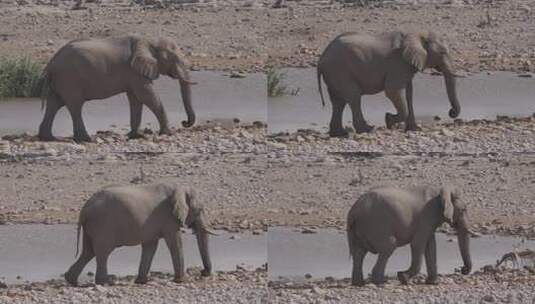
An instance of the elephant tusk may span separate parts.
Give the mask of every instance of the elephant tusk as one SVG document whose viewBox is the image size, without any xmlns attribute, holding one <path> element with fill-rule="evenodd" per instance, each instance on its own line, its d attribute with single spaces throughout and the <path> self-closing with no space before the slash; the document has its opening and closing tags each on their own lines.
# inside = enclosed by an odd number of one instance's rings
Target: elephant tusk
<svg viewBox="0 0 535 304">
<path fill-rule="evenodd" d="M 215 236 L 219 236 L 221 234 L 217 233 L 216 233 L 209 229 L 205 228 L 203 228 L 203 231 L 208 234 Z"/>
<path fill-rule="evenodd" d="M 196 85 L 199 83 L 195 82 L 194 82 L 190 80 L 184 79 L 182 79 L 179 81 L 190 85 Z"/>
</svg>

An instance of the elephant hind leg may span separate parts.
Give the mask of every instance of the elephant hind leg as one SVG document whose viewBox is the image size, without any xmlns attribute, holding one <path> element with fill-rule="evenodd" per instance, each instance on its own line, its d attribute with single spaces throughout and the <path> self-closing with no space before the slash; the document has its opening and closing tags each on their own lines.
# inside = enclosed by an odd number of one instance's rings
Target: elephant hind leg
<svg viewBox="0 0 535 304">
<path fill-rule="evenodd" d="M 74 140 L 78 142 L 92 142 L 91 138 L 88 134 L 82 117 L 82 108 L 84 101 L 82 100 L 74 100 L 70 99 L 70 103 L 67 104 L 67 107 L 70 113 L 73 122 L 73 126 Z"/>
<path fill-rule="evenodd" d="M 330 97 L 332 108 L 332 114 L 330 123 L 329 128 L 329 135 L 332 137 L 344 137 L 348 135 L 348 133 L 343 127 L 343 112 L 345 108 L 346 104 L 345 100 L 338 98 L 329 88 L 328 92 Z"/>
<path fill-rule="evenodd" d="M 353 127 L 355 128 L 356 133 L 366 133 L 370 132 L 374 129 L 373 126 L 368 125 L 364 118 L 362 111 L 361 104 L 361 98 L 360 93 L 359 95 L 353 98 L 350 103 L 352 114 Z"/>
<path fill-rule="evenodd" d="M 353 256 L 352 255 L 353 260 L 352 281 L 352 285 L 357 286 L 363 286 L 365 282 L 364 281 L 362 265 L 363 265 L 363 261 L 367 253 L 365 249 L 358 247 L 354 249 Z"/>
<path fill-rule="evenodd" d="M 77 261 L 71 266 L 65 274 L 65 278 L 68 283 L 74 286 L 76 286 L 78 282 L 77 281 L 80 274 L 85 266 L 92 260 L 95 255 L 93 249 L 92 243 L 90 238 L 84 231 L 83 238 L 83 247 L 82 252 L 79 257 Z"/>
<path fill-rule="evenodd" d="M 46 107 L 45 114 L 39 128 L 39 132 L 38 136 L 41 141 L 53 141 L 57 139 L 52 135 L 52 128 L 54 119 L 58 111 L 63 105 L 61 101 L 58 96 L 54 92 L 50 92 L 46 99 Z"/>
<path fill-rule="evenodd" d="M 93 242 L 93 246 L 96 257 L 96 268 L 95 283 L 101 285 L 108 284 L 112 283 L 109 278 L 108 274 L 107 265 L 108 258 L 111 252 L 113 251 L 114 247 L 113 243 L 109 240 L 98 240 Z"/>
</svg>

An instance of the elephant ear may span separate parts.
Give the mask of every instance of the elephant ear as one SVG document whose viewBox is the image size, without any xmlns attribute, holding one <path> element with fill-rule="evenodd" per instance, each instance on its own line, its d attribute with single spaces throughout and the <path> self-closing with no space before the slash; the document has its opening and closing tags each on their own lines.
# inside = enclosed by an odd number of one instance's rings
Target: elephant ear
<svg viewBox="0 0 535 304">
<path fill-rule="evenodd" d="M 131 62 L 131 66 L 136 72 L 145 77 L 149 79 L 153 80 L 157 79 L 159 74 L 158 67 L 158 61 L 154 56 L 151 51 L 151 46 L 149 42 L 145 40 L 139 39 L 134 41 L 133 45 Z"/>
<path fill-rule="evenodd" d="M 441 189 L 440 195 L 440 199 L 443 211 L 443 215 L 446 221 L 450 224 L 454 223 L 453 222 L 454 207 L 453 202 L 453 194 L 454 192 L 450 186 L 446 186 Z"/>
<path fill-rule="evenodd" d="M 188 204 L 186 203 L 187 199 L 185 192 L 180 190 L 181 189 L 175 189 L 171 200 L 172 208 L 172 212 L 173 216 L 177 219 L 177 221 L 180 226 L 184 226 L 185 224 L 188 211 Z"/>
<path fill-rule="evenodd" d="M 412 34 L 407 34 L 403 40 L 402 47 L 402 55 L 405 60 L 413 66 L 419 71 L 424 71 L 427 59 L 427 52 L 424 46 L 424 39 L 421 35 L 410 33 Z"/>
</svg>

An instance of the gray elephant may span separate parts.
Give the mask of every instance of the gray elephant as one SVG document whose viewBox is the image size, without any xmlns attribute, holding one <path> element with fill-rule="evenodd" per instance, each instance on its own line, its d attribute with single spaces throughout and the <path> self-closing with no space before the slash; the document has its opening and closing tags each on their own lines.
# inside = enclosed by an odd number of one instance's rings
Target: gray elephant
<svg viewBox="0 0 535 304">
<path fill-rule="evenodd" d="M 109 283 L 107 268 L 107 258 L 116 247 L 142 245 L 142 254 L 136 283 L 142 284 L 147 282 L 147 275 L 160 238 L 164 238 L 171 254 L 174 271 L 174 278 L 175 282 L 182 282 L 184 275 L 184 263 L 180 227 L 190 227 L 196 235 L 198 245 L 204 268 L 201 274 L 208 277 L 211 273 L 211 263 L 208 244 L 208 234 L 213 234 L 209 229 L 202 205 L 196 202 L 194 191 L 188 188 L 184 189 L 170 184 L 155 184 L 138 186 L 114 186 L 106 188 L 94 194 L 81 209 L 78 225 L 78 240 L 80 234 L 80 230 L 83 226 L 83 249 L 78 259 L 68 270 L 65 274 L 66 281 L 72 285 L 77 285 L 78 276 L 90 260 L 95 256 L 97 265 L 95 280 L 96 284 L 104 284 Z M 78 254 L 78 242 L 76 256 Z"/>
<path fill-rule="evenodd" d="M 350 253 L 353 259 L 352 284 L 361 287 L 364 283 L 362 268 L 363 260 L 368 251 L 379 255 L 372 272 L 372 282 L 379 284 L 386 282 L 384 273 L 387 262 L 394 250 L 398 247 L 410 244 L 412 258 L 410 268 L 406 271 L 398 273 L 398 278 L 403 284 L 407 284 L 412 277 L 419 273 L 424 254 L 428 273 L 426 283 L 434 285 L 437 281 L 437 266 L 435 232 L 438 226 L 446 222 L 456 229 L 460 251 L 464 264 L 461 270 L 462 274 L 468 274 L 471 270 L 472 265 L 469 246 L 470 238 L 465 204 L 459 200 L 459 195 L 450 187 L 437 188 L 426 186 L 420 186 L 403 189 L 394 187 L 380 187 L 372 189 L 360 197 L 350 210 L 347 217 L 347 237 Z"/>
<path fill-rule="evenodd" d="M 344 33 L 335 38 L 326 48 L 320 58 L 317 67 L 317 80 L 322 103 L 325 104 L 321 85 L 322 76 L 326 84 L 332 105 L 332 115 L 328 132 L 332 136 L 346 136 L 347 132 L 343 129 L 342 119 L 345 106 L 349 103 L 352 113 L 353 125 L 357 133 L 369 132 L 373 130 L 372 126 L 368 125 L 363 116 L 361 106 L 361 96 L 366 95 L 372 95 L 384 91 L 397 110 L 397 114 L 386 113 L 385 119 L 387 128 L 392 128 L 396 123 L 405 122 L 406 131 L 419 129 L 415 121 L 413 106 L 413 92 L 412 81 L 415 74 L 427 68 L 434 68 L 443 73 L 451 108 L 448 115 L 455 119 L 460 113 L 460 106 L 456 94 L 456 76 L 448 50 L 445 44 L 439 40 L 437 36 L 431 32 L 425 33 L 390 32 L 375 36 L 353 33 Z"/>
<path fill-rule="evenodd" d="M 152 41 L 136 36 L 124 36 L 101 39 L 85 39 L 71 41 L 60 49 L 53 57 L 45 68 L 41 91 L 46 102 L 46 111 L 39 128 L 39 139 L 45 141 L 55 140 L 52 134 L 52 126 L 55 115 L 61 107 L 66 106 L 72 118 L 74 133 L 74 140 L 79 141 L 91 141 L 84 124 L 82 117 L 82 105 L 89 100 L 107 98 L 117 94 L 126 92 L 130 106 L 130 116 L 131 130 L 128 138 L 137 138 L 141 136 L 138 130 L 140 125 L 143 105 L 147 106 L 157 117 L 160 127 L 160 134 L 170 134 L 167 116 L 162 104 L 153 87 L 153 80 L 157 79 L 159 75 L 165 75 L 177 79 L 180 84 L 183 103 L 189 120 L 181 122 L 185 128 L 193 125 L 195 121 L 195 115 L 191 102 L 191 82 L 186 62 L 177 45 L 169 39 L 163 38 Z"/>
</svg>

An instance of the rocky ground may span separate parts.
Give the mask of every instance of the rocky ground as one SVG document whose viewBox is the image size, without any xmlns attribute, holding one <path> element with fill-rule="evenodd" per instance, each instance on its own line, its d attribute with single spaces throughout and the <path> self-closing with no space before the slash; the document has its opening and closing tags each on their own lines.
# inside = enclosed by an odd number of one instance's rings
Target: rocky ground
<svg viewBox="0 0 535 304">
<path fill-rule="evenodd" d="M 327 0 L 288 1 L 285 9 L 271 9 L 274 1 L 262 0 L 173 1 L 159 0 L 146 0 L 142 1 L 118 0 L 87 1 L 80 5 L 75 5 L 76 1 L 64 0 L 1 0 L 0 5 L 0 55 L 8 56 L 26 54 L 44 61 L 49 59 L 55 51 L 69 40 L 84 37 L 102 37 L 132 33 L 144 34 L 149 36 L 163 35 L 175 38 L 193 64 L 193 69 L 212 69 L 261 71 L 272 65 L 304 67 L 314 65 L 318 57 L 329 41 L 342 32 L 349 31 L 375 33 L 398 29 L 429 29 L 446 38 L 458 66 L 468 71 L 492 70 L 533 71 L 535 67 L 534 34 L 535 4 L 530 0 L 493 1 L 461 0 L 421 1 L 416 0 L 370 1 L 371 7 L 364 8 L 353 4 Z"/>
<path fill-rule="evenodd" d="M 535 302 L 535 278 L 533 270 L 501 270 L 495 271 L 491 269 L 486 272 L 480 271 L 467 277 L 460 274 L 454 274 L 440 277 L 439 285 L 424 285 L 425 278 L 421 275 L 414 280 L 413 284 L 407 285 L 401 285 L 396 279 L 392 278 L 385 285 L 379 286 L 370 283 L 362 287 L 351 287 L 348 279 L 342 280 L 327 279 L 322 281 L 312 281 L 301 283 L 270 282 L 271 291 L 269 296 L 273 303 L 420 303 L 524 303 L 529 304 Z"/>
<path fill-rule="evenodd" d="M 535 117 L 519 119 L 501 118 L 497 121 L 483 121 L 461 122 L 424 127 L 423 132 L 405 133 L 400 130 L 385 130 L 380 128 L 372 134 L 360 135 L 352 134 L 349 138 L 333 139 L 315 131 L 305 130 L 292 134 L 266 135 L 262 124 L 229 127 L 199 127 L 189 130 L 180 129 L 172 136 L 147 135 L 147 139 L 126 141 L 124 135 L 110 132 L 97 133 L 94 143 L 81 145 L 70 142 L 41 143 L 30 136 L 4 136 L 0 180 L 0 185 L 4 190 L 0 199 L 0 219 L 3 223 L 42 222 L 46 223 L 75 222 L 78 211 L 87 198 L 101 187 L 111 184 L 148 183 L 162 180 L 193 185 L 199 189 L 201 199 L 207 206 L 216 228 L 232 231 L 266 229 L 268 225 L 324 226 L 343 228 L 346 212 L 360 194 L 374 186 L 388 184 L 398 185 L 451 183 L 460 189 L 464 201 L 469 205 L 473 231 L 486 234 L 499 233 L 535 237 L 535 198 L 533 190 L 535 186 Z"/>
<path fill-rule="evenodd" d="M 134 277 L 126 277 L 118 278 L 114 286 L 97 286 L 90 284 L 79 287 L 68 287 L 63 280 L 50 281 L 42 283 L 30 283 L 2 288 L 0 286 L 0 303 L 127 303 L 244 303 L 267 303 L 268 294 L 266 289 L 267 277 L 265 269 L 258 269 L 254 271 L 239 270 L 232 272 L 219 272 L 208 278 L 201 278 L 198 270 L 191 271 L 186 282 L 179 284 L 172 282 L 172 276 L 159 273 L 153 273 L 149 282 L 145 285 L 137 285 L 133 283 Z"/>
</svg>

